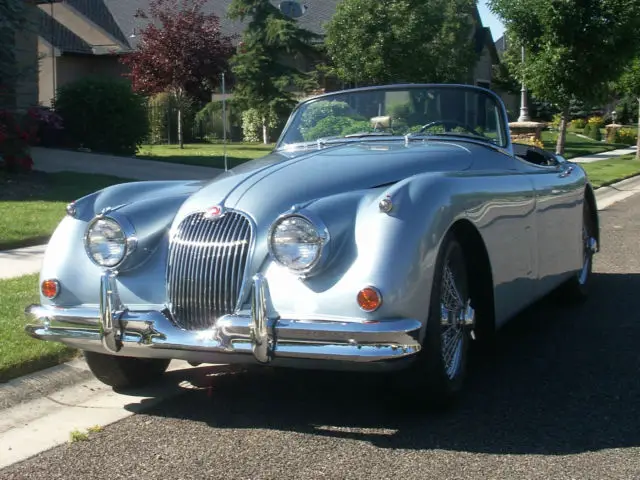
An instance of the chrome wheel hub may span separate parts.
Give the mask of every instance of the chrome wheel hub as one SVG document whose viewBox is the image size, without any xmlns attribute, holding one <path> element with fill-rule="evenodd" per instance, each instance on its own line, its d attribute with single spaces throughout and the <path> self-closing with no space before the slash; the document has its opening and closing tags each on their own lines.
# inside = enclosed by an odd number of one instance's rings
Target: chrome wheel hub
<svg viewBox="0 0 640 480">
<path fill-rule="evenodd" d="M 597 240 L 589 235 L 586 229 L 587 228 L 583 228 L 583 264 L 582 268 L 578 274 L 578 280 L 581 285 L 583 285 L 587 282 L 593 256 L 598 250 Z"/>
<path fill-rule="evenodd" d="M 468 299 L 463 299 L 453 274 L 448 264 L 443 271 L 443 283 L 440 302 L 441 316 L 441 345 L 445 371 L 448 378 L 453 379 L 459 372 L 462 362 L 463 349 L 467 330 L 473 327 L 475 322 L 475 312 Z"/>
</svg>

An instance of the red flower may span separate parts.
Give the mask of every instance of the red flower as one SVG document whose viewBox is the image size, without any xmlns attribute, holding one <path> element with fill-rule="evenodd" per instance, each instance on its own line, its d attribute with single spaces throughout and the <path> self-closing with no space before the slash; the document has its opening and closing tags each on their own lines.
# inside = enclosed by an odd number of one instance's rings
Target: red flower
<svg viewBox="0 0 640 480">
<path fill-rule="evenodd" d="M 21 132 L 19 135 L 21 139 L 27 141 L 29 137 L 28 133 L 24 132 Z"/>
<path fill-rule="evenodd" d="M 29 171 L 32 167 L 34 162 L 30 156 L 22 157 L 19 161 L 19 165 L 25 170 Z"/>
</svg>

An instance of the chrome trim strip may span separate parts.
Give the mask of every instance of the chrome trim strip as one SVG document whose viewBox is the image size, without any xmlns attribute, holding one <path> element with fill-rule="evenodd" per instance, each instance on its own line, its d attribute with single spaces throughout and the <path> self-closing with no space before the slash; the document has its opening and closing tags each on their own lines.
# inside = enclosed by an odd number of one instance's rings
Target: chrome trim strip
<svg viewBox="0 0 640 480">
<path fill-rule="evenodd" d="M 273 312 L 273 308 L 270 302 L 270 296 L 268 292 L 268 285 L 265 279 L 261 274 L 257 274 L 253 278 L 254 285 L 251 303 L 251 341 L 253 354 L 260 363 L 269 363 L 272 358 L 274 347 L 274 325 L 277 317 Z"/>
<path fill-rule="evenodd" d="M 26 326 L 26 330 L 32 337 L 44 340 L 57 341 L 85 350 L 144 358 L 179 358 L 190 361 L 211 362 L 214 357 L 223 362 L 247 361 L 247 356 L 261 364 L 277 362 L 281 359 L 333 360 L 355 363 L 377 362 L 413 356 L 421 350 L 419 336 L 421 321 L 414 319 L 387 319 L 383 321 L 337 321 L 333 319 L 302 319 L 279 318 L 271 303 L 267 280 L 261 275 L 256 275 L 253 280 L 252 311 L 226 315 L 220 318 L 213 327 L 201 331 L 186 330 L 176 327 L 168 310 L 130 310 L 121 306 L 115 287 L 115 277 L 107 271 L 101 284 L 101 304 L 99 309 L 86 307 L 64 308 L 52 306 L 32 305 L 25 310 L 26 315 L 37 323 Z M 229 357 L 228 354 L 239 354 L 241 358 Z"/>
<path fill-rule="evenodd" d="M 100 286 L 99 323 L 100 339 L 105 349 L 111 352 L 117 352 L 122 348 L 121 333 L 120 325 L 118 321 L 123 309 L 119 299 L 114 273 L 110 271 L 105 271 L 101 277 Z M 114 325 L 114 317 L 116 317 L 118 325 Z"/>
</svg>

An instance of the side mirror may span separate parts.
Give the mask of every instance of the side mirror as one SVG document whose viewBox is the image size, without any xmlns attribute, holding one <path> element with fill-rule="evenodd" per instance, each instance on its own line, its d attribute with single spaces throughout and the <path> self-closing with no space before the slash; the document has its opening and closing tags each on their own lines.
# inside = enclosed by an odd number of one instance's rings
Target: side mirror
<svg viewBox="0 0 640 480">
<path fill-rule="evenodd" d="M 567 160 L 561 155 L 555 154 L 556 162 L 557 160 L 558 164 L 562 164 L 567 163 Z"/>
</svg>

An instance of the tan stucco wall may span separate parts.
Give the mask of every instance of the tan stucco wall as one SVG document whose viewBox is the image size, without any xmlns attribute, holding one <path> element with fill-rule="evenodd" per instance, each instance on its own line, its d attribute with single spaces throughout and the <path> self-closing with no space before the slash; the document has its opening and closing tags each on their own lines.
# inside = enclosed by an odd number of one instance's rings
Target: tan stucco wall
<svg viewBox="0 0 640 480">
<path fill-rule="evenodd" d="M 58 88 L 69 83 L 89 77 L 94 76 L 113 78 L 123 78 L 121 75 L 127 71 L 125 67 L 118 62 L 118 58 L 114 56 L 91 56 L 69 55 L 67 54 L 56 57 L 55 68 L 56 73 L 55 78 L 52 72 L 54 68 L 51 61 L 50 50 L 48 45 L 44 42 L 40 41 L 41 52 L 47 56 L 40 63 L 40 102 L 44 105 L 50 105 L 53 95 L 54 77 L 56 87 Z"/>
<path fill-rule="evenodd" d="M 51 106 L 51 100 L 54 95 L 54 82 L 55 78 L 53 72 L 55 67 L 53 64 L 51 54 L 52 56 L 51 46 L 41 38 L 38 38 L 38 54 L 40 58 L 39 65 L 39 95 L 38 100 L 40 104 L 47 106 Z M 59 57 L 56 56 L 57 52 L 53 51 L 56 63 Z"/>
<path fill-rule="evenodd" d="M 122 74 L 127 71 L 125 67 L 120 64 L 116 56 L 83 56 L 63 55 L 58 62 L 58 88 L 62 85 L 92 76 L 97 76 L 115 78 L 122 78 Z"/>
</svg>

